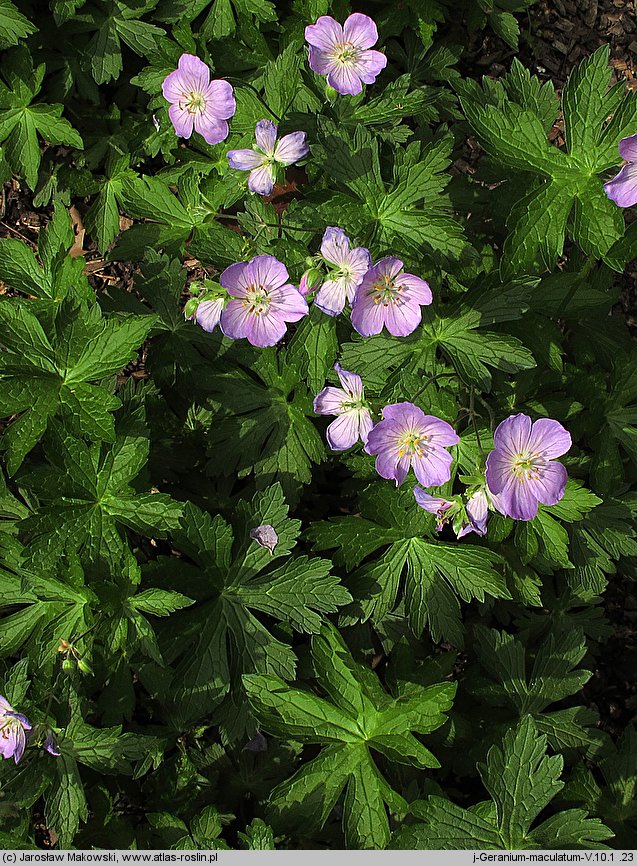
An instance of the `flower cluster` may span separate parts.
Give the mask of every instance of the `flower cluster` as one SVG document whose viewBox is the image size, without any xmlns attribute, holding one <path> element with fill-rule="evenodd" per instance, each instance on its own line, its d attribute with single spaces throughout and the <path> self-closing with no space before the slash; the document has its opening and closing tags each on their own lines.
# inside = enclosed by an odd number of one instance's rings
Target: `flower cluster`
<svg viewBox="0 0 637 866">
<path fill-rule="evenodd" d="M 450 481 L 453 458 L 447 449 L 459 443 L 460 439 L 450 424 L 439 418 L 426 414 L 414 403 L 404 402 L 384 406 L 380 420 L 374 424 L 370 408 L 365 399 L 362 378 L 355 373 L 343 370 L 337 363 L 335 366 L 342 388 L 327 386 L 315 397 L 314 408 L 317 414 L 338 416 L 327 428 L 327 442 L 334 451 L 346 450 L 361 440 L 366 452 L 376 457 L 375 468 L 382 478 L 394 480 L 397 486 L 403 483 L 412 468 L 419 484 L 413 489 L 416 502 L 425 510 L 436 515 L 438 531 L 451 522 L 459 539 L 470 532 L 485 536 L 489 507 L 516 520 L 531 520 L 536 516 L 539 504 L 554 505 L 563 497 L 567 480 L 566 468 L 555 460 L 571 448 L 571 436 L 558 421 L 541 419 L 532 423 L 528 415 L 512 415 L 498 426 L 494 434 L 494 448 L 486 459 L 486 478 L 476 485 L 464 504 L 461 497 L 449 498 L 429 494 L 423 488 L 443 485 Z"/>
<path fill-rule="evenodd" d="M 375 22 L 367 15 L 355 12 L 341 25 L 330 16 L 322 16 L 312 25 L 306 27 L 305 34 L 309 47 L 308 62 L 312 70 L 327 77 L 328 85 L 341 94 L 359 94 L 363 84 L 372 84 L 386 65 L 387 60 L 384 54 L 371 48 L 379 40 Z M 170 103 L 169 117 L 177 135 L 188 140 L 196 130 L 210 146 L 224 141 L 229 135 L 228 120 L 235 115 L 236 105 L 233 89 L 229 82 L 221 79 L 211 81 L 209 67 L 195 55 L 183 53 L 178 62 L 178 68 L 167 75 L 162 84 L 163 97 Z M 256 143 L 255 149 L 230 150 L 227 154 L 231 168 L 250 171 L 248 189 L 262 195 L 269 195 L 274 185 L 276 166 L 290 165 L 306 156 L 309 151 L 303 131 L 284 136 L 277 144 L 277 126 L 268 119 L 258 122 L 255 131 Z"/>
<path fill-rule="evenodd" d="M 286 323 L 297 321 L 310 311 L 305 295 L 317 288 L 314 304 L 331 317 L 343 312 L 346 302 L 351 303 L 351 323 L 361 336 L 378 335 L 385 327 L 393 336 L 407 336 L 417 328 L 421 320 L 421 306 L 432 303 L 432 293 L 427 282 L 414 274 L 404 273 L 402 260 L 388 256 L 373 266 L 369 251 L 361 247 L 351 248 L 350 241 L 343 230 L 337 227 L 328 227 L 325 231 L 316 265 L 325 263 L 328 267 L 327 279 L 321 283 L 321 273 L 317 267 L 312 268 L 312 287 L 309 282 L 309 271 L 304 274 L 298 288 L 288 282 L 289 276 L 285 265 L 273 256 L 263 255 L 229 266 L 220 276 L 220 286 L 211 283 L 204 294 L 189 301 L 184 310 L 185 316 L 196 321 L 204 330 L 211 332 L 219 325 L 224 335 L 232 339 L 247 338 L 252 345 L 259 347 L 273 346 L 286 334 Z"/>
</svg>

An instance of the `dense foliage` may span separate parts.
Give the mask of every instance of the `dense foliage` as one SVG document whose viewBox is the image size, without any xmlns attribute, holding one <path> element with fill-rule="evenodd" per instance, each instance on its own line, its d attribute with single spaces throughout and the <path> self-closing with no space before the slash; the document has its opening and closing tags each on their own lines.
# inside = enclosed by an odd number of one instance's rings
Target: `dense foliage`
<svg viewBox="0 0 637 866">
<path fill-rule="evenodd" d="M 358 10 L 339 0 L 0 0 L 0 175 L 8 202 L 17 197 L 46 216 L 36 242 L 14 226 L 0 240 L 0 450 L 0 843 L 6 848 L 572 848 L 637 847 L 637 736 L 630 726 L 618 741 L 607 733 L 583 693 L 610 628 L 600 604 L 609 581 L 634 574 L 637 551 L 637 348 L 617 307 L 622 272 L 637 254 L 637 223 L 625 224 L 635 187 L 637 96 L 612 82 L 607 49 L 600 49 L 574 69 L 560 96 L 516 59 L 499 80 L 463 73 L 463 45 L 485 27 L 516 50 L 531 0 L 377 0 Z"/>
</svg>

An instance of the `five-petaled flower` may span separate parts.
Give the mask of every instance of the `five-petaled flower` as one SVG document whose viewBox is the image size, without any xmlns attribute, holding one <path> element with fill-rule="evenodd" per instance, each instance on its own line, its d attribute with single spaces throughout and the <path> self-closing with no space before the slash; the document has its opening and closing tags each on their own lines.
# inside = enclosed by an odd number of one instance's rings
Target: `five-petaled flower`
<svg viewBox="0 0 637 866">
<path fill-rule="evenodd" d="M 630 207 L 637 204 L 637 134 L 622 139 L 619 143 L 619 151 L 621 156 L 627 163 L 616 176 L 605 184 L 604 188 L 608 197 L 621 207 Z"/>
<path fill-rule="evenodd" d="M 375 50 L 369 50 L 378 40 L 378 33 L 375 23 L 369 16 L 359 13 L 354 13 L 348 17 L 343 26 L 330 16 L 320 16 L 316 23 L 305 28 L 305 37 L 310 46 L 309 53 L 309 64 L 311 69 L 318 74 L 327 76 L 327 83 L 339 93 L 353 95 L 361 92 L 363 83 L 372 84 L 386 65 L 387 60 L 384 54 Z"/>
<path fill-rule="evenodd" d="M 225 80 L 210 80 L 210 68 L 196 56 L 189 54 L 182 54 L 179 60 L 177 69 L 169 74 L 163 81 L 162 90 L 164 97 L 170 102 L 169 117 L 178 136 L 189 139 L 194 130 L 202 135 L 208 144 L 216 144 L 226 139 L 229 132 L 227 120 L 234 115 L 236 107 L 232 86 Z"/>
<path fill-rule="evenodd" d="M 271 121 L 265 119 L 258 122 L 255 129 L 256 149 L 242 149 L 232 150 L 227 153 L 230 167 L 238 170 L 249 171 L 248 186 L 249 190 L 264 196 L 271 193 L 276 180 L 277 165 L 288 166 L 304 158 L 309 152 L 305 132 L 299 131 L 284 136 L 277 142 L 278 127 Z"/>
<path fill-rule="evenodd" d="M 16 764 L 20 761 L 25 749 L 28 733 L 32 727 L 27 717 L 15 711 L 5 698 L 0 695 L 0 754 L 5 760 L 13 757 Z"/>
<path fill-rule="evenodd" d="M 370 410 L 366 407 L 361 377 L 355 373 L 344 370 L 337 363 L 334 368 L 338 375 L 342 388 L 327 386 L 314 399 L 314 409 L 317 414 L 338 416 L 335 420 L 329 424 L 326 433 L 328 443 L 334 451 L 345 450 L 353 446 L 359 439 L 365 444 L 373 425 Z"/>
<path fill-rule="evenodd" d="M 377 455 L 376 470 L 383 478 L 395 480 L 397 486 L 403 483 L 412 465 L 418 481 L 425 487 L 442 485 L 449 480 L 452 457 L 446 449 L 461 441 L 450 424 L 434 416 L 427 415 L 419 408 L 408 401 L 387 406 L 382 410 L 383 419 L 375 425 L 369 434 L 365 449 L 369 454 Z"/>
<path fill-rule="evenodd" d="M 357 288 L 371 266 L 371 256 L 367 249 L 360 247 L 351 249 L 349 239 L 341 228 L 327 227 L 324 233 L 321 246 L 321 257 L 334 268 L 328 275 L 328 279 L 323 283 L 316 296 L 315 305 L 328 315 L 335 316 L 343 311 L 346 301 L 353 302 Z"/>
<path fill-rule="evenodd" d="M 233 339 L 247 338 L 252 345 L 259 347 L 273 346 L 285 335 L 287 322 L 296 322 L 308 313 L 308 305 L 301 293 L 290 283 L 287 269 L 278 259 L 269 255 L 260 255 L 247 262 L 236 263 L 225 269 L 220 276 L 220 282 L 231 297 L 221 315 L 220 326 L 224 334 Z"/>
<path fill-rule="evenodd" d="M 385 326 L 393 336 L 407 336 L 417 328 L 421 320 L 421 306 L 432 304 L 432 294 L 427 282 L 414 275 L 402 272 L 403 262 L 396 257 L 386 257 L 368 270 L 357 288 L 352 308 L 351 322 L 356 331 L 364 337 L 379 334 Z"/>
<path fill-rule="evenodd" d="M 517 520 L 531 520 L 536 516 L 539 502 L 545 505 L 554 505 L 563 497 L 567 479 L 566 467 L 554 460 L 567 452 L 571 446 L 571 436 L 558 421 L 547 419 L 540 419 L 531 424 L 530 416 L 520 413 L 504 420 L 497 428 L 494 435 L 494 450 L 488 455 L 486 465 L 486 478 L 493 505 L 503 514 Z"/>
</svg>

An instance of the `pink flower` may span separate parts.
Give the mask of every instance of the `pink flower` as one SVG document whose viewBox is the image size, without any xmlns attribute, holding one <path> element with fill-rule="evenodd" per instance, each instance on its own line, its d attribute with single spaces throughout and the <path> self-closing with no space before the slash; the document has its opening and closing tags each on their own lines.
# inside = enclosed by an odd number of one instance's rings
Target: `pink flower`
<svg viewBox="0 0 637 866">
<path fill-rule="evenodd" d="M 428 305 L 432 303 L 432 294 L 427 282 L 416 276 L 402 272 L 403 262 L 395 257 L 388 257 L 383 259 L 366 273 L 357 289 L 352 309 L 351 322 L 356 331 L 364 337 L 379 334 L 385 326 L 393 336 L 407 336 L 417 328 L 421 320 L 421 305 Z"/>
<path fill-rule="evenodd" d="M 286 334 L 286 322 L 296 322 L 309 312 L 306 300 L 295 287 L 288 282 L 289 277 L 286 267 L 272 255 L 260 255 L 247 262 L 236 263 L 225 269 L 220 277 L 220 282 L 231 297 L 221 315 L 220 325 L 223 333 L 233 339 L 247 338 L 252 345 L 259 347 L 273 346 Z"/>
<path fill-rule="evenodd" d="M 182 54 L 179 60 L 178 67 L 163 80 L 162 90 L 164 97 L 170 102 L 169 115 L 177 136 L 190 139 L 193 129 L 202 135 L 208 144 L 216 144 L 226 139 L 229 133 L 227 120 L 234 115 L 236 107 L 232 86 L 224 80 L 210 81 L 210 71 L 208 66 L 195 56 L 190 54 Z"/>
<path fill-rule="evenodd" d="M 452 457 L 445 449 L 461 441 L 450 424 L 434 416 L 427 415 L 419 408 L 408 401 L 387 406 L 383 410 L 383 419 L 377 423 L 369 434 L 365 449 L 369 454 L 377 455 L 376 470 L 383 478 L 395 480 L 397 486 L 403 483 L 412 465 L 418 481 L 425 487 L 442 485 L 449 480 Z"/>
<path fill-rule="evenodd" d="M 227 153 L 230 167 L 239 170 L 250 171 L 248 182 L 248 190 L 265 196 L 271 193 L 275 183 L 277 165 L 285 166 L 290 165 L 304 158 L 309 152 L 305 132 L 295 132 L 284 136 L 277 142 L 278 127 L 271 120 L 261 120 L 256 124 L 255 135 L 256 142 L 255 149 L 244 149 L 232 150 Z"/>
<path fill-rule="evenodd" d="M 327 386 L 314 399 L 314 409 L 317 414 L 336 415 L 336 420 L 329 425 L 326 432 L 328 443 L 333 450 L 340 451 L 352 447 L 359 439 L 365 444 L 373 425 L 370 412 L 364 402 L 364 393 L 361 377 L 354 373 L 342 369 L 337 363 L 335 369 L 339 377 L 342 388 Z"/>
<path fill-rule="evenodd" d="M 350 249 L 350 241 L 341 228 L 329 227 L 325 230 L 321 246 L 321 254 L 324 260 L 334 268 L 318 292 L 315 301 L 317 307 L 330 316 L 335 316 L 343 311 L 346 301 L 353 302 L 358 286 L 371 266 L 371 257 L 369 251 L 363 247 Z"/>
<path fill-rule="evenodd" d="M 566 453 L 572 445 L 570 435 L 559 422 L 549 419 L 541 419 L 531 423 L 530 416 L 520 413 L 504 420 L 497 428 L 494 435 L 494 450 L 488 455 L 486 465 L 486 480 L 493 504 L 501 513 L 516 520 L 532 520 L 537 515 L 538 503 L 554 505 L 563 497 L 567 480 L 567 473 L 565 467 L 553 459 Z"/>
<path fill-rule="evenodd" d="M 378 40 L 378 33 L 375 23 L 369 16 L 359 13 L 354 13 L 348 17 L 343 27 L 332 16 L 320 16 L 316 23 L 305 28 L 305 37 L 310 46 L 309 53 L 309 64 L 311 69 L 318 74 L 327 76 L 327 83 L 339 93 L 353 95 L 361 92 L 363 83 L 372 84 L 388 62 L 385 55 L 378 51 L 369 50 Z"/>
</svg>

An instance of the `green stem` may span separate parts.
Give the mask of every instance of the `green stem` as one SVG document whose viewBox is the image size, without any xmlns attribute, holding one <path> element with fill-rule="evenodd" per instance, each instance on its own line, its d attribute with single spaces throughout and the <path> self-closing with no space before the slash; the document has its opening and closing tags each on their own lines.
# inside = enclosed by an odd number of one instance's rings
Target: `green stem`
<svg viewBox="0 0 637 866">
<path fill-rule="evenodd" d="M 443 372 L 433 376 L 426 380 L 423 386 L 413 395 L 411 399 L 413 401 L 424 392 L 429 385 L 441 378 L 449 377 L 453 378 L 457 376 L 455 372 Z"/>
<path fill-rule="evenodd" d="M 312 231 L 317 232 L 321 230 L 318 228 L 314 229 L 281 223 L 273 224 L 263 222 L 259 224 L 263 227 L 278 229 L 285 229 L 293 231 L 301 231 L 305 232 Z M 215 219 L 238 221 L 238 215 L 232 214 L 226 214 L 216 213 Z"/>
<path fill-rule="evenodd" d="M 474 409 L 475 404 L 474 400 L 475 396 L 475 391 L 473 386 L 471 386 L 470 393 L 470 400 L 469 411 L 478 447 L 483 458 L 486 453 L 482 445 L 476 420 L 477 414 Z"/>
</svg>

